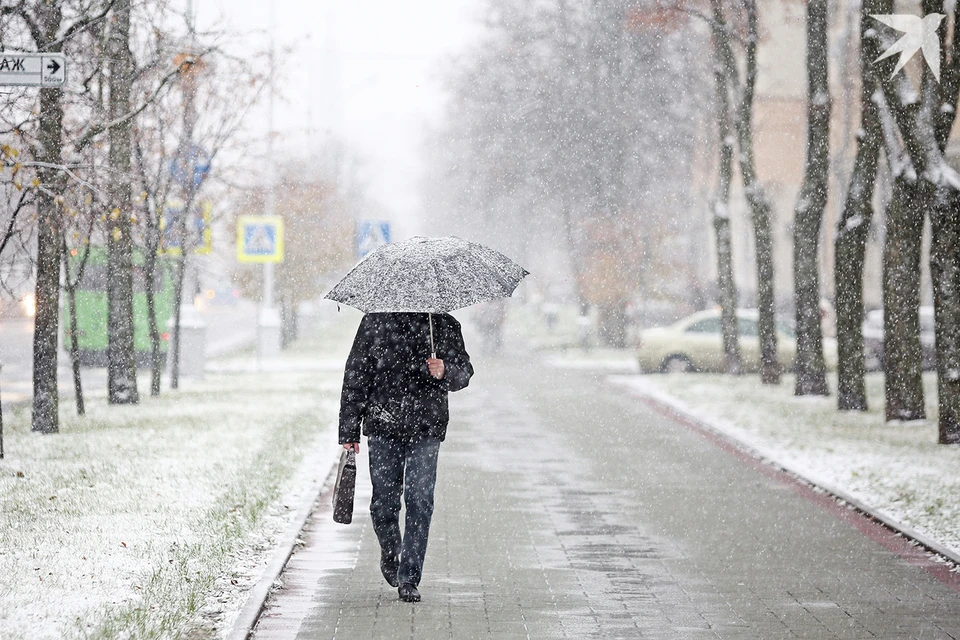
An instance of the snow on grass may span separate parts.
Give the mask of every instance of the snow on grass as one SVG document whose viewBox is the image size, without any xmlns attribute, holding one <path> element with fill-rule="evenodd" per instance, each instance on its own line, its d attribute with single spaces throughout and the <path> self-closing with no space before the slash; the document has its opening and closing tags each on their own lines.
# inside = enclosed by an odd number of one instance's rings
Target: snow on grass
<svg viewBox="0 0 960 640">
<path fill-rule="evenodd" d="M 808 478 L 842 490 L 906 526 L 960 552 L 960 447 L 937 445 L 937 427 L 933 420 L 905 423 L 883 423 L 883 374 L 868 374 L 869 412 L 837 412 L 836 397 L 795 397 L 793 378 L 787 374 L 780 386 L 763 386 L 757 377 L 692 374 L 665 375 L 612 376 L 613 382 L 659 397 L 683 409 L 758 451 L 762 455 L 792 468 Z M 936 379 L 928 373 L 925 378 L 928 417 L 936 419 Z"/>
<path fill-rule="evenodd" d="M 186 381 L 179 392 L 166 392 L 159 398 L 144 397 L 138 407 L 108 407 L 103 397 L 90 398 L 87 418 L 79 419 L 64 402 L 59 435 L 40 435 L 29 432 L 29 414 L 25 409 L 6 416 L 6 457 L 0 467 L 0 638 L 136 638 L 209 637 L 227 632 L 247 590 L 257 581 L 278 535 L 292 519 L 304 474 L 327 474 L 331 458 L 322 454 L 336 446 L 334 430 L 342 371 L 331 364 L 350 347 L 343 339 L 349 329 L 337 328 L 323 345 L 297 349 L 288 371 L 276 360 L 268 373 L 255 373 L 243 359 L 221 364 L 201 382 Z M 337 325 L 350 326 L 349 316 Z M 305 366 L 313 357 L 319 366 Z"/>
</svg>

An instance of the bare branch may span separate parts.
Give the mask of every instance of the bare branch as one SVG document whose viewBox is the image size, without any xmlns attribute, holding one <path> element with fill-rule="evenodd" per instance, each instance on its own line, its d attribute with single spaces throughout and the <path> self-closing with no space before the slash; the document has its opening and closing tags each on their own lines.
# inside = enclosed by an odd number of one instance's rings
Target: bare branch
<svg viewBox="0 0 960 640">
<path fill-rule="evenodd" d="M 743 37 L 729 24 L 725 21 L 719 21 L 711 15 L 705 13 L 687 6 L 678 6 L 671 9 L 674 11 L 685 14 L 699 19 L 707 23 L 711 29 L 723 31 L 727 37 L 735 40 L 745 47 L 748 43 L 747 39 Z"/>
<path fill-rule="evenodd" d="M 25 0 L 22 0 L 15 5 L 0 7 L 0 15 L 14 15 L 20 18 L 27 26 L 35 45 L 40 49 L 40 45 L 43 39 L 43 33 L 39 26 L 32 16 L 27 12 Z"/>
<path fill-rule="evenodd" d="M 887 157 L 887 162 L 892 178 L 905 178 L 912 181 L 916 181 L 916 172 L 910 159 L 905 153 L 898 137 L 896 124 L 885 97 L 880 89 L 873 94 L 872 99 L 877 108 L 882 128 L 884 145 Z"/>
<path fill-rule="evenodd" d="M 103 195 L 94 185 L 84 180 L 74 173 L 68 165 L 36 161 L 27 161 L 19 164 L 26 167 L 36 167 L 53 169 L 63 172 L 79 184 L 99 195 Z"/>
<path fill-rule="evenodd" d="M 13 210 L 7 229 L 0 243 L 0 254 L 2 254 L 9 241 L 14 235 L 14 231 L 17 219 L 21 211 L 25 208 L 28 203 L 27 198 L 31 191 L 29 190 L 24 190 L 21 194 L 20 198 L 16 206 Z"/>
<path fill-rule="evenodd" d="M 62 36 L 53 41 L 45 43 L 40 49 L 43 50 L 50 50 L 61 45 L 70 39 L 79 32 L 105 19 L 107 15 L 113 7 L 117 0 L 108 0 L 100 13 L 80 19 L 66 30 Z"/>
<path fill-rule="evenodd" d="M 138 107 L 132 111 L 109 122 L 96 124 L 89 127 L 78 139 L 74 144 L 75 151 L 80 151 L 90 144 L 95 137 L 105 132 L 114 127 L 119 126 L 135 118 L 156 100 L 159 96 L 162 89 L 175 77 L 180 73 L 180 68 L 175 68 L 165 75 L 149 97 Z"/>
</svg>

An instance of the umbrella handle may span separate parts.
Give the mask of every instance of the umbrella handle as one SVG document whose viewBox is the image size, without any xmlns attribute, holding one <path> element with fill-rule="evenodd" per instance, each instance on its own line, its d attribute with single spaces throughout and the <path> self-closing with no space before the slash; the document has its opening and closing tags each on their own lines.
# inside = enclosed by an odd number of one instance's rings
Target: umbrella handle
<svg viewBox="0 0 960 640">
<path fill-rule="evenodd" d="M 430 331 L 431 357 L 436 360 L 436 354 L 434 340 L 434 333 L 432 319 L 432 313 L 428 313 L 429 325 Z"/>
</svg>

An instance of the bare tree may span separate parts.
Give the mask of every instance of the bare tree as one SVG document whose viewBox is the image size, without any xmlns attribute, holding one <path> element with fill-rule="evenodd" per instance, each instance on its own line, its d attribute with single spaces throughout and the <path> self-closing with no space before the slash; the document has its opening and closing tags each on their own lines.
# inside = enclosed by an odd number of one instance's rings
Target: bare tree
<svg viewBox="0 0 960 640">
<path fill-rule="evenodd" d="M 823 215 L 827 203 L 829 179 L 829 145 L 831 102 L 829 90 L 829 75 L 827 38 L 828 18 L 828 0 L 807 0 L 807 55 L 806 59 L 808 115 L 807 122 L 807 149 L 804 175 L 795 210 L 794 239 L 794 286 L 797 348 L 795 390 L 796 395 L 829 395 L 829 388 L 826 380 L 820 307 L 819 242 Z"/>
<path fill-rule="evenodd" d="M 132 280 L 132 225 L 129 127 L 144 110 L 162 96 L 179 69 L 170 70 L 168 57 L 163 65 L 154 60 L 149 69 L 167 68 L 166 73 L 144 75 L 145 68 L 133 68 L 129 32 L 130 2 L 114 7 L 120 0 L 77 0 L 69 3 L 25 2 L 0 6 L 0 29 L 4 42 L 22 49 L 59 51 L 68 46 L 80 54 L 70 56 L 76 80 L 66 90 L 40 89 L 39 108 L 34 110 L 29 91 L 20 92 L 18 100 L 2 113 L 6 128 L 0 134 L 16 139 L 29 157 L 16 161 L 22 178 L 28 168 L 37 176 L 29 188 L 35 191 L 34 216 L 29 216 L 33 235 L 28 239 L 17 227 L 23 215 L 9 216 L 11 234 L 5 234 L 4 245 L 17 238 L 23 249 L 34 247 L 37 314 L 34 338 L 34 430 L 45 432 L 57 431 L 57 345 L 60 271 L 64 257 L 64 209 L 67 184 L 85 182 L 79 174 L 94 176 L 104 171 L 99 136 L 110 137 L 112 195 L 101 202 L 108 212 L 103 221 L 111 223 L 104 240 L 114 248 L 127 243 L 117 254 L 124 259 L 112 262 L 110 282 Z M 126 365 L 132 365 L 132 322 L 110 321 L 109 329 L 126 324 L 126 347 L 120 349 Z M 131 382 L 135 394 L 135 369 L 125 365 L 125 372 L 112 379 Z M 113 300 L 132 301 L 132 295 L 124 285 Z M 145 31 L 161 33 L 163 20 L 153 20 Z M 140 11 L 163 11 L 164 2 L 140 7 Z M 133 79 L 140 79 L 136 94 L 140 102 L 134 106 L 131 93 Z M 105 71 L 108 65 L 113 86 L 108 93 Z M 122 391 L 115 399 L 133 398 Z M 107 29 L 107 18 L 115 18 Z"/>
<path fill-rule="evenodd" d="M 599 319 L 598 336 L 611 345 L 624 344 L 627 302 L 657 297 L 678 299 L 664 290 L 681 280 L 685 305 L 695 296 L 685 269 L 655 269 L 687 258 L 676 247 L 689 245 L 686 224 L 668 213 L 681 207 L 692 160 L 696 107 L 701 83 L 693 45 L 687 37 L 687 15 L 667 16 L 671 19 L 647 25 L 644 5 L 616 0 L 527 2 L 499 0 L 492 2 L 487 34 L 482 44 L 468 54 L 451 75 L 451 99 L 442 133 L 437 134 L 438 162 L 430 200 L 437 201 L 437 192 L 451 204 L 432 223 L 435 228 L 468 227 L 472 235 L 519 256 L 550 238 L 566 248 L 570 288 L 582 312 L 593 306 Z"/>
<path fill-rule="evenodd" d="M 57 374 L 61 251 L 62 247 L 61 215 L 57 195 L 64 189 L 65 175 L 58 169 L 62 164 L 62 149 L 63 91 L 58 88 L 41 88 L 40 93 L 39 121 L 36 144 L 33 154 L 40 164 L 37 173 L 41 187 L 37 197 L 36 309 L 33 350 L 33 401 L 32 430 L 44 433 L 58 432 L 58 401 Z M 38 1 L 28 7 L 24 2 L 12 7 L 3 7 L 3 11 L 16 14 L 29 32 L 36 50 L 59 51 L 62 45 L 61 30 L 63 19 L 62 5 Z"/>
<path fill-rule="evenodd" d="M 157 313 L 157 296 L 156 283 L 161 277 L 158 255 L 161 250 L 161 227 L 164 205 L 168 198 L 172 180 L 163 180 L 167 173 L 161 170 L 152 176 L 148 176 L 147 164 L 140 135 L 136 137 L 134 145 L 137 173 L 141 194 L 139 199 L 142 224 L 141 234 L 144 257 L 144 270 L 148 331 L 151 345 L 150 358 L 151 377 L 150 390 L 151 396 L 159 396 L 161 391 L 161 380 L 164 362 L 161 346 L 161 337 L 160 324 Z M 166 158 L 160 145 L 159 150 L 159 165 L 165 164 Z M 162 115 L 159 120 L 160 125 L 159 131 L 163 131 L 163 121 Z"/>
<path fill-rule="evenodd" d="M 890 116 L 903 142 L 903 152 L 916 176 L 915 211 L 925 212 L 930 216 L 932 232 L 931 271 L 933 277 L 937 351 L 938 402 L 939 412 L 939 441 L 946 444 L 960 442 L 960 298 L 957 287 L 960 282 L 960 222 L 956 213 L 960 208 L 960 175 L 945 161 L 944 148 L 954 121 L 960 84 L 955 75 L 957 61 L 953 41 L 943 48 L 945 58 L 949 52 L 945 86 L 940 87 L 930 68 L 924 67 L 919 97 L 904 74 L 881 76 L 881 85 Z M 956 5 L 936 0 L 924 0 L 922 7 L 926 13 L 942 10 L 956 26 Z M 881 37 L 884 46 L 893 43 L 893 37 L 889 33 Z M 940 24 L 940 37 L 946 34 L 945 24 Z M 885 0 L 884 9 L 892 7 L 889 0 Z M 877 73 L 885 72 L 882 66 Z"/>
<path fill-rule="evenodd" d="M 180 67 L 183 106 L 181 122 L 174 160 L 185 174 L 186 179 L 180 183 L 183 214 L 178 219 L 173 234 L 180 249 L 174 275 L 174 308 L 171 344 L 171 388 L 179 388 L 180 319 L 187 262 L 196 245 L 193 235 L 188 232 L 189 213 L 197 199 L 204 177 L 198 173 L 197 166 L 201 149 L 206 153 L 207 162 L 212 164 L 229 143 L 241 132 L 248 112 L 260 99 L 267 87 L 267 78 L 277 70 L 258 66 L 260 55 L 253 55 L 253 61 L 235 59 L 216 49 L 198 50 L 194 44 L 194 52 L 183 57 Z M 239 96 L 233 88 L 239 81 L 248 88 Z M 215 74 L 210 69 L 220 70 Z"/>
<path fill-rule="evenodd" d="M 742 371 L 742 357 L 740 348 L 737 312 L 738 297 L 733 270 L 732 242 L 730 226 L 729 204 L 733 170 L 734 140 L 732 126 L 730 87 L 724 63 L 724 51 L 720 41 L 728 36 L 722 32 L 724 26 L 718 22 L 711 22 L 714 74 L 719 145 L 718 181 L 711 205 L 717 255 L 718 294 L 721 310 L 721 326 L 726 372 L 738 376 Z"/>
<path fill-rule="evenodd" d="M 835 273 L 838 356 L 838 410 L 867 411 L 862 323 L 864 314 L 863 291 L 864 264 L 867 240 L 873 213 L 872 203 L 882 142 L 882 131 L 877 107 L 872 96 L 878 89 L 872 68 L 873 59 L 869 58 L 867 39 L 875 36 L 875 31 L 870 23 L 870 15 L 879 13 L 876 0 L 863 0 L 860 13 L 861 89 L 861 123 L 857 138 L 857 150 L 842 213 L 835 236 Z"/>
<path fill-rule="evenodd" d="M 69 227 L 63 235 L 63 268 L 64 274 L 63 287 L 67 297 L 67 308 L 69 323 L 65 334 L 68 341 L 77 415 L 82 416 L 86 414 L 81 372 L 81 357 L 79 343 L 77 300 L 77 292 L 84 280 L 84 275 L 91 251 L 91 243 L 96 217 L 89 211 L 85 211 L 86 215 L 77 220 L 77 209 L 67 210 L 75 220 L 75 245 L 72 249 L 68 240 Z"/>
<path fill-rule="evenodd" d="M 734 122 L 737 135 L 739 167 L 751 213 L 756 251 L 758 326 L 761 354 L 761 379 L 764 384 L 779 384 L 781 379 L 781 366 L 779 360 L 775 316 L 775 301 L 773 251 L 771 221 L 772 209 L 756 170 L 754 149 L 753 108 L 758 73 L 757 52 L 760 40 L 756 0 L 742 0 L 746 19 L 746 36 L 742 39 L 745 52 L 744 73 L 742 77 L 732 44 L 735 32 L 726 19 L 722 0 L 711 0 L 711 19 L 716 24 L 725 70 L 737 97 Z"/>
<path fill-rule="evenodd" d="M 939 444 L 960 444 L 960 218 L 960 185 L 955 174 L 950 176 L 952 189 L 940 188 L 934 198 L 930 213 L 932 240 L 930 263 L 934 286 L 935 323 L 936 329 Z M 922 7 L 928 14 L 938 10 L 948 17 L 940 26 L 939 34 L 944 44 L 941 48 L 941 83 L 927 83 L 925 96 L 934 124 L 934 135 L 939 153 L 944 152 L 956 119 L 957 106 L 960 99 L 960 47 L 958 43 L 958 8 L 956 2 L 925 0 Z"/>
</svg>

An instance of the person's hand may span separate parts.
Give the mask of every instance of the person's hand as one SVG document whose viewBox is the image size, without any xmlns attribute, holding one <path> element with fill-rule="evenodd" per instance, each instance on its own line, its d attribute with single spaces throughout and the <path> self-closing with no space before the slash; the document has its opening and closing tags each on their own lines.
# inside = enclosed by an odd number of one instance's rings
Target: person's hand
<svg viewBox="0 0 960 640">
<path fill-rule="evenodd" d="M 435 358 L 429 358 L 426 360 L 430 374 L 437 379 L 442 379 L 445 374 L 445 368 L 443 360 Z"/>
<path fill-rule="evenodd" d="M 359 455 L 360 451 L 360 443 L 344 443 L 343 445 L 344 449 L 348 451 L 352 451 Z"/>
</svg>

